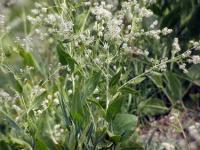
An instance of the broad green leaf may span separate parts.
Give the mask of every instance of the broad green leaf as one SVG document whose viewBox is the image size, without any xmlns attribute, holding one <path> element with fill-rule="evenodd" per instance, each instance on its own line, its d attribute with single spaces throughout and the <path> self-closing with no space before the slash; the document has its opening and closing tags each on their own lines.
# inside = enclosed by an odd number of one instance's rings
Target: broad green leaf
<svg viewBox="0 0 200 150">
<path fill-rule="evenodd" d="M 59 95 L 60 106 L 64 116 L 65 120 L 65 122 L 68 129 L 69 127 L 72 123 L 72 121 L 70 117 L 69 110 L 68 106 L 65 105 L 64 96 L 63 95 Z"/>
<path fill-rule="evenodd" d="M 36 139 L 35 145 L 35 149 L 40 150 L 48 150 L 48 148 L 46 144 L 41 140 L 40 139 Z"/>
<path fill-rule="evenodd" d="M 147 115 L 152 116 L 162 114 L 168 112 L 169 110 L 165 105 L 163 101 L 163 100 L 155 98 L 150 99 L 145 101 L 140 102 L 138 106 L 138 112 L 144 115 Z"/>
<path fill-rule="evenodd" d="M 103 116 L 106 116 L 106 113 L 104 109 L 97 101 L 93 100 L 89 100 L 91 99 L 87 100 L 93 104 L 98 107 L 99 111 L 101 112 Z"/>
<path fill-rule="evenodd" d="M 24 149 L 28 150 L 32 150 L 32 148 L 30 144 L 25 141 L 18 138 L 12 137 L 11 135 L 10 140 L 14 143 L 24 147 Z"/>
<path fill-rule="evenodd" d="M 192 65 L 188 70 L 187 76 L 194 80 L 196 79 L 200 79 L 200 65 L 196 64 L 198 65 Z"/>
<path fill-rule="evenodd" d="M 92 77 L 87 80 L 83 86 L 81 90 L 81 97 L 83 100 L 90 96 L 94 91 L 96 88 L 98 84 L 100 77 L 101 73 L 100 75 L 100 72 L 95 72 L 97 73 L 93 73 Z"/>
<path fill-rule="evenodd" d="M 0 121 L 2 121 L 8 123 L 10 128 L 14 129 L 14 130 L 16 134 L 17 135 L 25 139 L 26 140 L 26 143 L 25 141 L 23 143 L 29 146 L 29 145 L 27 142 L 26 144 L 27 141 L 30 142 L 31 144 L 32 140 L 31 137 L 28 136 L 23 129 L 19 127 L 13 119 L 6 113 L 0 109 Z M 18 141 L 21 142 L 21 141 L 22 140 Z"/>
<path fill-rule="evenodd" d="M 162 74 L 157 72 L 151 72 L 148 76 L 158 88 L 162 88 L 163 86 L 162 78 Z"/>
<path fill-rule="evenodd" d="M 47 92 L 45 91 L 42 93 L 34 99 L 35 100 L 31 103 L 30 107 L 29 107 L 27 112 L 29 112 L 33 109 L 41 105 L 42 101 L 44 101 L 45 98 L 47 94 Z"/>
<path fill-rule="evenodd" d="M 77 31 L 84 30 L 86 24 L 85 24 L 89 14 L 88 13 L 90 12 L 86 11 L 80 14 L 76 14 L 75 23 L 75 30 Z"/>
<path fill-rule="evenodd" d="M 22 58 L 23 58 L 25 66 L 26 65 L 27 66 L 31 66 L 35 68 L 41 73 L 42 73 L 42 70 L 40 66 L 34 57 L 31 52 L 24 50 L 26 49 L 20 48 L 19 53 Z"/>
<path fill-rule="evenodd" d="M 59 42 L 57 46 L 57 51 L 60 63 L 63 65 L 69 65 L 70 69 L 72 69 L 73 72 L 75 64 L 77 64 L 77 63 L 72 57 L 71 55 L 70 57 L 70 53 L 69 55 L 65 49 L 64 45 L 60 42 Z"/>
<path fill-rule="evenodd" d="M 22 85 L 15 75 L 11 73 L 7 74 L 9 75 L 10 82 L 13 87 L 17 92 L 22 93 L 23 92 L 23 88 Z"/>
<path fill-rule="evenodd" d="M 118 148 L 118 149 L 129 150 L 142 150 L 144 149 L 142 145 L 142 143 L 140 143 L 140 134 L 137 132 L 135 132 L 131 134 L 132 135 L 128 137 L 124 137 L 118 145 L 119 145 L 119 148 L 117 147 L 116 149 Z"/>
<path fill-rule="evenodd" d="M 108 121 L 112 120 L 116 115 L 116 114 L 121 112 L 121 108 L 123 100 L 123 97 L 120 96 L 118 97 L 114 100 L 112 102 L 108 107 L 106 114 L 106 117 Z"/>
<path fill-rule="evenodd" d="M 133 132 L 134 129 L 136 128 L 138 120 L 137 116 L 130 114 L 117 114 L 115 118 L 112 123 L 114 133 L 118 135 L 122 135 L 126 133 Z"/>
<path fill-rule="evenodd" d="M 128 94 L 133 94 L 134 95 L 138 93 L 138 91 L 133 89 L 134 88 L 128 87 L 123 87 L 119 90 L 121 93 Z"/>
<path fill-rule="evenodd" d="M 200 65 L 198 64 L 196 65 L 192 65 L 188 70 L 187 76 L 193 80 L 193 83 L 199 86 L 200 86 Z"/>
<path fill-rule="evenodd" d="M 20 132 L 24 132 L 23 131 L 15 122 L 12 118 L 9 118 L 11 117 L 7 115 L 4 111 L 0 110 L 0 119 L 1 119 L 7 122 L 12 128 L 16 129 L 16 131 Z"/>
<path fill-rule="evenodd" d="M 111 79 L 109 85 L 109 87 L 111 87 L 115 85 L 119 82 L 121 75 L 121 71 L 117 72 Z"/>
<path fill-rule="evenodd" d="M 183 92 L 180 80 L 177 77 L 175 73 L 170 72 L 166 72 L 165 76 L 167 80 L 166 84 L 167 86 L 166 91 L 168 95 L 174 103 L 175 102 L 178 100 L 181 100 L 183 95 Z"/>
<path fill-rule="evenodd" d="M 86 121 L 87 117 L 89 117 L 87 113 L 89 113 L 87 108 L 86 105 L 86 99 L 90 97 L 93 93 L 97 86 L 100 78 L 100 72 L 96 73 L 93 73 L 91 77 L 85 81 L 81 82 L 81 84 L 76 88 L 75 93 L 74 93 L 71 101 L 70 101 L 72 113 L 71 114 L 75 120 L 77 120 L 79 122 Z M 84 78 L 83 80 L 85 80 Z"/>
<path fill-rule="evenodd" d="M 135 79 L 131 81 L 131 84 L 136 85 L 140 83 L 147 78 L 143 77 L 137 77 L 139 78 L 135 78 Z"/>
<path fill-rule="evenodd" d="M 109 137 L 110 140 L 116 143 L 120 142 L 121 138 L 121 136 L 113 134 L 112 132 L 108 131 L 107 132 L 107 133 Z"/>
<path fill-rule="evenodd" d="M 2 149 L 3 150 L 12 150 L 12 148 L 11 144 L 10 144 L 5 141 L 1 139 L 0 144 L 0 145 Z"/>
</svg>

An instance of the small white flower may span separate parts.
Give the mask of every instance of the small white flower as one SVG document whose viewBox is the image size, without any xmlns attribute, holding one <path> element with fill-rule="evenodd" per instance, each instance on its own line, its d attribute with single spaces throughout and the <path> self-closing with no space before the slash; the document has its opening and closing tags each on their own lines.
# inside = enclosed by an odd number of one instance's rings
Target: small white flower
<svg viewBox="0 0 200 150">
<path fill-rule="evenodd" d="M 44 13 L 48 12 L 47 11 L 47 8 L 44 7 L 40 10 Z"/>
<path fill-rule="evenodd" d="M 169 143 L 164 142 L 160 144 L 166 149 L 164 150 L 175 150 L 175 146 Z"/>
<path fill-rule="evenodd" d="M 139 16 L 144 17 L 149 17 L 153 15 L 153 12 L 150 10 L 143 7 L 144 8 L 140 8 L 139 12 Z"/>
<path fill-rule="evenodd" d="M 193 55 L 191 59 L 188 61 L 195 64 L 199 64 L 200 62 L 200 56 L 198 55 Z"/>
<path fill-rule="evenodd" d="M 127 26 L 128 30 L 131 30 L 132 26 L 133 25 L 129 25 Z"/>
<path fill-rule="evenodd" d="M 150 26 L 150 28 L 156 28 L 154 27 L 158 25 L 158 21 L 156 19 Z"/>
<path fill-rule="evenodd" d="M 181 69 L 185 69 L 186 65 L 185 63 L 181 63 L 183 64 L 179 65 L 180 70 Z"/>
<path fill-rule="evenodd" d="M 109 47 L 108 43 L 104 43 L 103 47 L 105 50 L 109 49 Z"/>
<path fill-rule="evenodd" d="M 59 105 L 59 100 L 60 99 L 56 98 L 53 100 L 56 105 Z"/>
<path fill-rule="evenodd" d="M 86 6 L 90 6 L 91 4 L 91 2 L 87 1 L 89 2 L 84 2 L 85 7 Z"/>
<path fill-rule="evenodd" d="M 166 26 L 165 28 L 163 28 L 161 32 L 162 32 L 163 35 L 167 35 L 171 33 L 173 30 L 172 29 L 168 29 Z"/>
<path fill-rule="evenodd" d="M 95 15 L 97 20 L 101 20 L 104 19 L 108 20 L 112 17 L 112 13 L 106 9 L 101 5 L 99 6 L 95 6 L 92 10 L 91 12 L 93 12 L 91 13 Z"/>
<path fill-rule="evenodd" d="M 174 38 L 174 43 L 173 41 L 172 48 L 173 48 L 172 52 L 175 54 L 181 50 L 180 45 L 179 47 L 179 42 L 178 38 Z"/>
<path fill-rule="evenodd" d="M 74 92 L 70 89 L 68 91 L 69 96 L 70 95 Z"/>
</svg>

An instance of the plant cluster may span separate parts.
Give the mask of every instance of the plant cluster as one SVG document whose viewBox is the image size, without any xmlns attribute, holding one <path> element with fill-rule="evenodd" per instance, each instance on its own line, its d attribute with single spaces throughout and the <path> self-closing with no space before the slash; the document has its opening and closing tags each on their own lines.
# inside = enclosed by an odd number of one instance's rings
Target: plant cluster
<svg viewBox="0 0 200 150">
<path fill-rule="evenodd" d="M 200 41 L 191 41 L 183 49 L 173 30 L 166 27 L 161 28 L 157 17 L 150 8 L 156 1 L 139 0 L 125 1 L 115 4 L 111 1 L 106 2 L 59 0 L 52 1 L 35 2 L 31 10 L 23 13 L 23 18 L 16 22 L 23 25 L 24 31 L 13 32 L 17 26 L 13 23 L 5 12 L 0 15 L 0 46 L 1 52 L 0 71 L 3 81 L 0 82 L 0 148 L 7 149 L 67 149 L 71 150 L 80 149 L 144 149 L 148 142 L 140 137 L 140 129 L 152 117 L 169 113 L 172 108 L 185 109 L 183 98 L 188 93 L 188 89 L 194 84 L 199 86 L 199 74 L 196 70 L 200 61 L 199 51 L 200 47 Z M 163 142 L 156 147 L 165 148 L 170 144 Z M 189 130 L 192 134 L 195 132 L 191 126 Z M 15 38 L 10 36 L 15 34 Z"/>
</svg>

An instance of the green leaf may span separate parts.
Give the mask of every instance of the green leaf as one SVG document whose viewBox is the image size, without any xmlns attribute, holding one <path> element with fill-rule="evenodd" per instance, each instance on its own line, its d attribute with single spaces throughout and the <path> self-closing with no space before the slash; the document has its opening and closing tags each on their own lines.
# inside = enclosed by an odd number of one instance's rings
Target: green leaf
<svg viewBox="0 0 200 150">
<path fill-rule="evenodd" d="M 64 118 L 65 118 L 66 127 L 69 129 L 69 126 L 72 125 L 72 121 L 70 117 L 68 105 L 67 107 L 64 100 L 64 96 L 63 95 L 59 95 L 60 106 L 63 113 Z"/>
<path fill-rule="evenodd" d="M 133 132 L 134 129 L 136 128 L 138 120 L 137 116 L 130 114 L 117 114 L 115 118 L 112 123 L 114 133 L 118 135 L 123 135 L 124 133 Z"/>
<path fill-rule="evenodd" d="M 90 96 L 92 94 L 96 88 L 98 84 L 100 77 L 101 73 L 100 72 L 97 72 L 93 73 L 92 77 L 86 81 L 84 85 L 81 90 L 81 99 L 83 99 L 83 100 Z"/>
<path fill-rule="evenodd" d="M 121 97 L 118 97 L 114 100 L 112 102 L 108 107 L 106 114 L 106 119 L 109 121 L 113 119 L 116 115 L 116 114 L 121 112 L 121 108 L 123 100 L 123 97 L 119 96 Z"/>
<path fill-rule="evenodd" d="M 122 89 L 121 87 L 119 91 L 122 93 L 129 94 L 133 94 L 134 95 L 138 93 L 138 91 L 133 89 L 134 88 L 126 87 L 122 87 Z"/>
<path fill-rule="evenodd" d="M 86 105 L 86 99 L 92 95 L 98 84 L 100 77 L 100 72 L 96 72 L 98 73 L 93 73 L 91 77 L 85 81 L 84 81 L 85 79 L 84 78 L 82 83 L 78 86 L 77 87 L 74 94 L 73 95 L 72 100 L 70 101 L 71 107 L 72 114 L 71 112 L 71 114 L 74 119 L 79 122 L 86 121 L 88 120 L 85 120 L 89 117 L 88 114 L 89 113 L 87 108 Z"/>
<path fill-rule="evenodd" d="M 120 146 L 120 149 L 127 150 L 144 150 L 144 148 L 140 145 L 136 143 L 132 143 L 132 145 L 128 146 Z"/>
<path fill-rule="evenodd" d="M 194 80 L 196 79 L 200 79 L 200 65 L 198 64 L 194 65 L 193 65 L 188 69 L 188 73 L 187 76 Z"/>
<path fill-rule="evenodd" d="M 200 65 L 198 64 L 194 65 L 192 65 L 188 70 L 187 76 L 192 80 L 193 80 L 193 83 L 199 86 L 200 86 Z"/>
<path fill-rule="evenodd" d="M 31 148 L 30 144 L 25 141 L 18 138 L 12 137 L 11 135 L 10 140 L 14 143 L 24 147 L 24 149 L 28 150 L 32 150 L 32 146 Z"/>
<path fill-rule="evenodd" d="M 80 14 L 76 14 L 75 21 L 75 31 L 85 30 L 84 29 L 86 24 L 85 24 L 87 20 L 89 14 L 88 13 L 90 12 L 86 11 Z"/>
<path fill-rule="evenodd" d="M 22 93 L 23 92 L 23 88 L 21 83 L 13 73 L 9 73 L 8 75 L 10 80 L 9 79 L 10 83 L 17 92 Z"/>
<path fill-rule="evenodd" d="M 169 111 L 169 109 L 167 108 L 162 100 L 155 98 L 151 98 L 153 99 L 148 99 L 150 100 L 140 102 L 138 106 L 138 112 L 144 115 L 154 116 L 156 115 L 165 113 Z"/>
<path fill-rule="evenodd" d="M 145 77 L 137 77 L 139 78 L 135 78 L 135 79 L 131 81 L 131 84 L 136 85 L 140 83 L 147 78 Z"/>
<path fill-rule="evenodd" d="M 112 87 L 118 83 L 120 79 L 121 75 L 121 71 L 117 72 L 111 79 L 109 85 L 109 87 Z"/>
<path fill-rule="evenodd" d="M 166 84 L 167 86 L 166 91 L 168 95 L 174 103 L 175 102 L 178 100 L 181 100 L 183 95 L 181 83 L 179 79 L 177 77 L 175 73 L 170 72 L 166 72 L 165 76 L 167 80 Z"/>
<path fill-rule="evenodd" d="M 163 86 L 162 78 L 162 74 L 157 72 L 150 72 L 152 73 L 148 75 L 148 76 L 158 88 L 162 88 Z"/>
<path fill-rule="evenodd" d="M 25 141 L 27 142 L 24 141 L 23 143 L 29 146 L 29 144 L 27 143 L 25 143 L 28 142 L 31 143 L 32 141 L 31 137 L 28 136 L 23 129 L 18 126 L 15 121 L 2 110 L 0 108 L 0 121 L 4 121 L 3 122 L 8 124 L 9 126 L 10 127 L 15 130 L 15 134 L 21 137 L 25 140 L 27 140 Z M 22 140 L 18 141 L 21 142 L 21 141 Z"/>
<path fill-rule="evenodd" d="M 35 145 L 35 149 L 38 150 L 48 150 L 48 148 L 45 143 L 41 140 L 40 139 L 36 139 Z"/>
<path fill-rule="evenodd" d="M 79 64 L 65 51 L 65 49 L 64 45 L 60 42 L 57 46 L 57 51 L 60 63 L 63 65 L 69 65 L 70 68 L 73 72 L 75 64 Z"/>
<path fill-rule="evenodd" d="M 41 105 L 42 101 L 44 101 L 45 98 L 47 94 L 47 92 L 45 91 L 42 93 L 34 99 L 35 100 L 31 103 L 30 107 L 29 107 L 27 112 L 29 113 L 32 109 L 36 108 Z"/>
<path fill-rule="evenodd" d="M 113 134 L 112 132 L 108 131 L 107 132 L 107 133 L 109 137 L 110 140 L 116 143 L 120 142 L 121 138 L 121 136 Z"/>
<path fill-rule="evenodd" d="M 41 73 L 42 73 L 42 70 L 40 66 L 34 57 L 31 52 L 24 50 L 26 49 L 20 48 L 19 53 L 22 58 L 23 58 L 25 66 L 26 65 L 27 66 L 31 66 L 35 68 Z"/>
</svg>

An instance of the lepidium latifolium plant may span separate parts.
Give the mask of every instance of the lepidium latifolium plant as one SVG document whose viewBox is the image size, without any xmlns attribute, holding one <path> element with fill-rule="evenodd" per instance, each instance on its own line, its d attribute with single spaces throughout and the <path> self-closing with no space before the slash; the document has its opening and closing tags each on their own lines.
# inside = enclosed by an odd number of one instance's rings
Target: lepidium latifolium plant
<svg viewBox="0 0 200 150">
<path fill-rule="evenodd" d="M 0 147 L 7 149 L 34 149 L 38 150 L 57 149 L 75 150 L 80 149 L 133 149 L 137 150 L 145 148 L 145 141 L 140 140 L 140 126 L 145 123 L 146 117 L 169 112 L 171 108 L 180 105 L 184 93 L 179 79 L 175 73 L 179 72 L 182 76 L 187 76 L 189 68 L 194 64 L 200 64 L 199 48 L 200 50 L 200 41 L 192 41 L 187 44 L 187 48 L 182 48 L 172 29 L 160 27 L 158 17 L 148 8 L 156 1 L 138 0 L 116 2 L 110 1 L 103 1 L 97 2 L 92 0 L 88 1 L 54 0 L 53 2 L 43 1 L 31 3 L 31 10 L 23 10 L 20 24 L 24 29 L 13 34 L 9 33 L 1 37 L 1 58 L 0 71 L 3 80 L 0 92 Z M 11 17 L 4 21 L 10 14 L 0 15 L 0 30 L 9 26 Z M 4 45 L 10 39 L 14 40 L 9 48 L 10 55 L 7 51 L 8 47 Z M 14 34 L 16 38 L 7 38 Z"/>
</svg>

